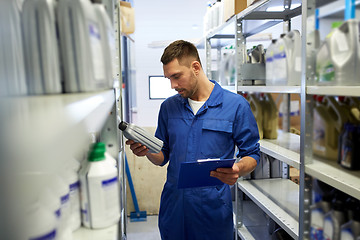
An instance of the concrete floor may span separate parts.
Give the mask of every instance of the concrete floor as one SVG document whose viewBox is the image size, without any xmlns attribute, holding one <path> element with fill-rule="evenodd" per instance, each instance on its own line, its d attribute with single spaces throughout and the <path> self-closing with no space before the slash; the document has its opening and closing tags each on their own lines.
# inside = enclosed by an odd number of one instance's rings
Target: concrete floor
<svg viewBox="0 0 360 240">
<path fill-rule="evenodd" d="M 158 217 L 157 215 L 153 215 L 151 216 L 147 216 L 147 221 L 139 222 L 130 222 L 130 220 L 128 217 L 127 228 L 127 240 L 161 240 L 160 234 L 158 228 Z"/>
<path fill-rule="evenodd" d="M 272 239 L 271 234 L 269 234 L 268 229 L 267 217 L 266 217 L 264 212 L 254 203 L 248 200 L 249 201 L 244 201 L 244 223 L 255 239 L 268 240 Z M 139 222 L 130 222 L 130 218 L 128 216 L 127 223 L 127 240 L 161 240 L 160 234 L 158 228 L 158 215 L 153 215 L 151 216 L 147 216 L 147 221 Z"/>
</svg>

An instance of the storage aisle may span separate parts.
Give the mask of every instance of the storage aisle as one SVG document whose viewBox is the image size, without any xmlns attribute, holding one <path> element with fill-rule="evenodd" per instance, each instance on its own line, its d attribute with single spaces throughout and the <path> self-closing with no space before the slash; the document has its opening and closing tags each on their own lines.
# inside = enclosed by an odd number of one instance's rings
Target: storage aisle
<svg viewBox="0 0 360 240">
<path fill-rule="evenodd" d="M 127 240 L 161 240 L 160 234 L 158 228 L 158 215 L 154 215 L 150 216 L 147 216 L 147 221 L 139 222 L 132 222 L 128 221 L 127 228 Z"/>
</svg>

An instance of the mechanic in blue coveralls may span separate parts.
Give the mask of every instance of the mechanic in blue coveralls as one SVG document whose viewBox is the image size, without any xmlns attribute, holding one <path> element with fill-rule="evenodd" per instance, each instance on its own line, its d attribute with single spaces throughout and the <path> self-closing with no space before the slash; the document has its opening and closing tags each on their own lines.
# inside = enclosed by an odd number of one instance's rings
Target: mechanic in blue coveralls
<svg viewBox="0 0 360 240">
<path fill-rule="evenodd" d="M 182 40 L 178 40 L 170 44 L 164 51 L 161 60 L 165 77 L 170 79 L 171 87 L 179 93 L 168 98 L 161 104 L 158 120 L 158 124 L 155 136 L 162 140 L 164 144 L 161 152 L 157 154 L 149 153 L 146 147 L 131 140 L 126 142 L 136 156 L 146 156 L 153 164 L 162 166 L 169 162 L 167 170 L 167 179 L 161 197 L 159 217 L 159 228 L 162 240 L 230 240 L 234 238 L 232 201 L 229 185 L 235 184 L 238 178 L 249 173 L 254 170 L 259 160 L 259 135 L 255 119 L 247 102 L 242 96 L 223 89 L 217 82 L 209 80 L 204 73 L 196 47 L 191 43 Z M 242 158 L 230 168 L 219 168 L 211 172 L 211 176 L 219 179 L 225 184 L 217 186 L 182 189 L 177 189 L 177 185 L 180 163 L 209 158 L 234 158 L 235 144 L 238 148 L 237 158 Z"/>
</svg>

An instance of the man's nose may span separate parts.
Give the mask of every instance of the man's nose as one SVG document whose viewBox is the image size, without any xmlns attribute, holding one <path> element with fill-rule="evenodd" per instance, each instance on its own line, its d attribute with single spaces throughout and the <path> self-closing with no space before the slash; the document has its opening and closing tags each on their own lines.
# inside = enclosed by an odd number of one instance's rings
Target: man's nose
<svg viewBox="0 0 360 240">
<path fill-rule="evenodd" d="M 179 88 L 178 87 L 178 83 L 177 85 L 176 81 L 172 80 L 170 80 L 172 90 L 173 89 Z"/>
</svg>

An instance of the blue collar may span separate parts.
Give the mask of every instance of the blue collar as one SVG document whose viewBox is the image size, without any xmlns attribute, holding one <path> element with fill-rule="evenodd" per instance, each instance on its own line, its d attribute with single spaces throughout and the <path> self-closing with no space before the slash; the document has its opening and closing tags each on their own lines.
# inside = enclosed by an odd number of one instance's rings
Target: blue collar
<svg viewBox="0 0 360 240">
<path fill-rule="evenodd" d="M 213 89 L 208 100 L 204 103 L 209 107 L 215 107 L 223 103 L 223 93 L 222 88 L 216 81 L 212 80 L 210 80 L 211 82 L 215 84 Z M 188 100 L 187 98 L 183 98 L 179 95 L 178 95 L 180 99 L 184 104 L 188 105 Z"/>
</svg>

